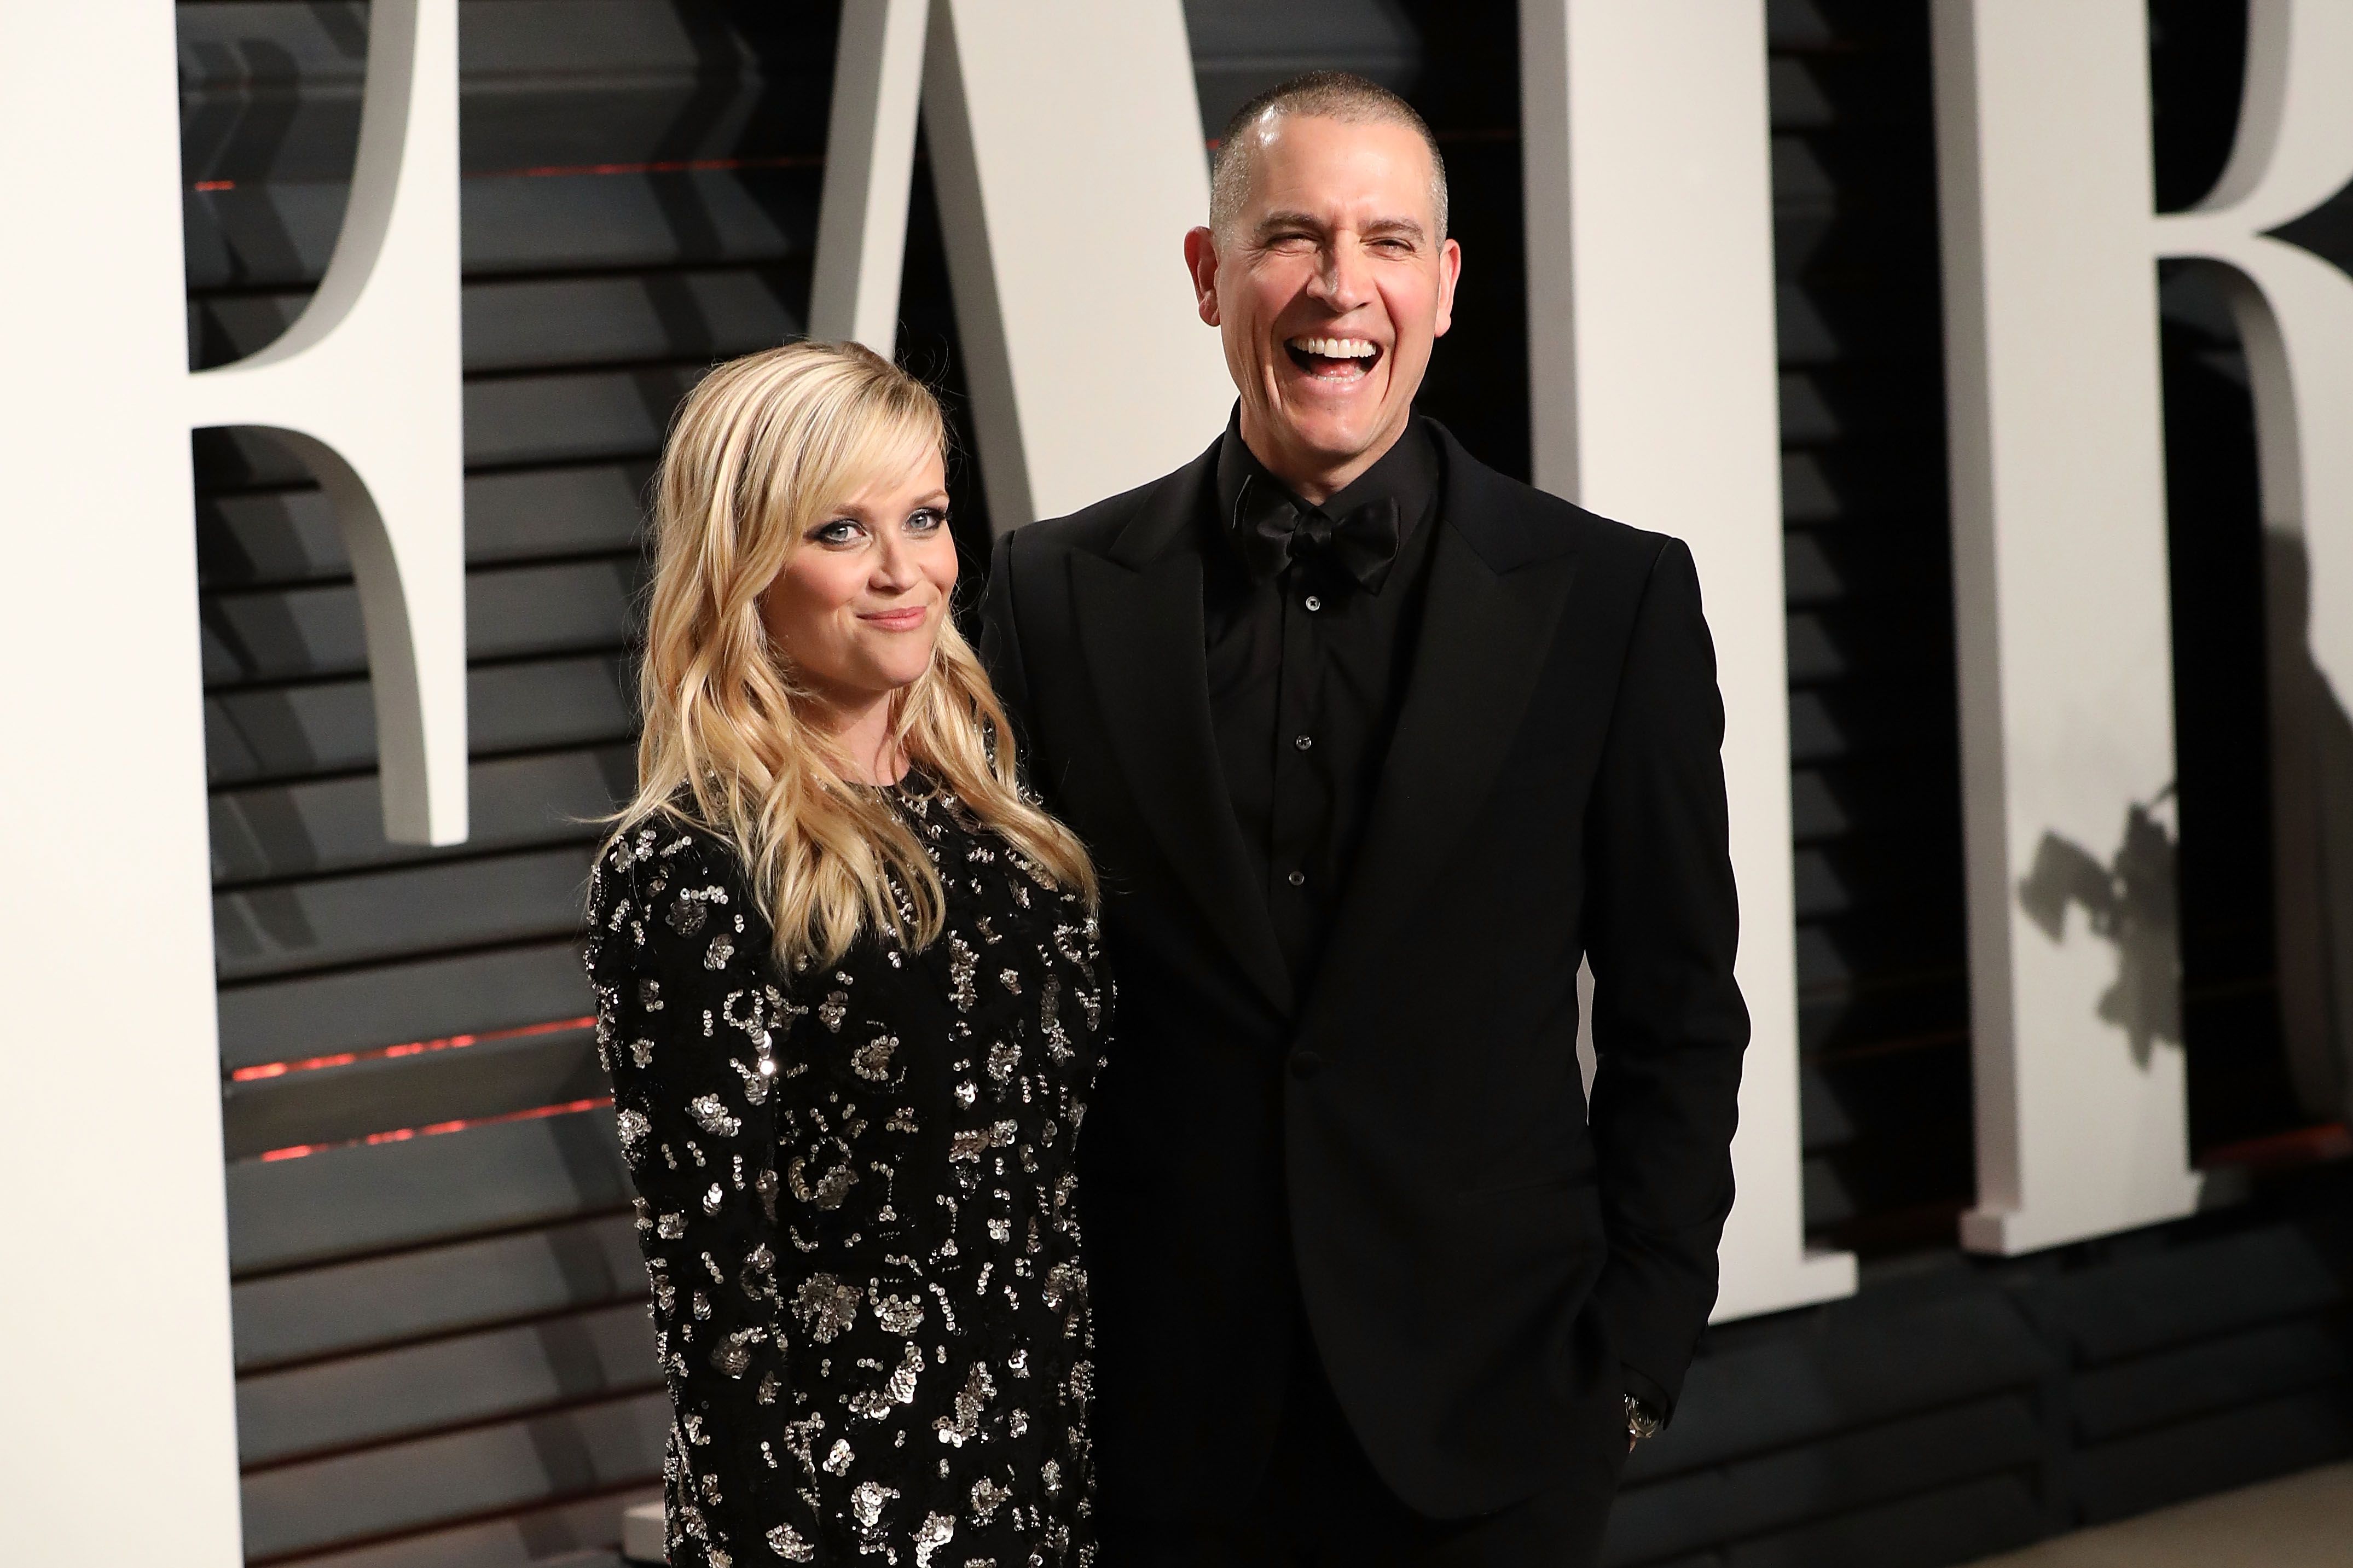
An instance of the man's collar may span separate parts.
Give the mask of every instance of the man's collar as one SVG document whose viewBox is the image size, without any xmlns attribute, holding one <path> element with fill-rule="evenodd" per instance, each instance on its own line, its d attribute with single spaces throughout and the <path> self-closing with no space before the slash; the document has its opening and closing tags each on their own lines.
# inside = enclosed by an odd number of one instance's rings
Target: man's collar
<svg viewBox="0 0 2353 1568">
<path fill-rule="evenodd" d="M 1416 531 L 1438 508 L 1442 475 L 1436 435 L 1430 423 L 1417 414 L 1389 449 L 1367 469 L 1317 508 L 1311 507 L 1264 466 L 1241 437 L 1238 403 L 1219 447 L 1214 495 L 1218 531 L 1230 540 L 1245 485 L 1271 488 L 1303 510 L 1320 510 L 1335 520 L 1386 496 L 1398 503 L 1400 542 L 1410 540 Z"/>
</svg>

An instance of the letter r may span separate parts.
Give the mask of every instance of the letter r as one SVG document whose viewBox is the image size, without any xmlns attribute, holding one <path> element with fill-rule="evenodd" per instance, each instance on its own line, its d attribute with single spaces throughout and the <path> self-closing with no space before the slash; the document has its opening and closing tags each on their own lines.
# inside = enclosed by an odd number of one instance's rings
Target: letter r
<svg viewBox="0 0 2353 1568">
<path fill-rule="evenodd" d="M 2059 866 L 2088 867 L 2101 885 L 2129 822 L 2146 826 L 2175 775 L 2155 263 L 2161 257 L 2200 257 L 2224 267 L 2255 380 L 2269 560 L 2281 972 L 2292 1037 L 2307 1081 L 2323 1075 L 2332 1002 L 2320 948 L 2322 900 L 2353 894 L 2353 850 L 2325 857 L 2327 814 L 2353 824 L 2353 779 L 2325 780 L 2309 741 L 2320 704 L 2353 683 L 2353 443 L 2321 438 L 2353 419 L 2353 280 L 2264 232 L 2314 206 L 2353 175 L 2353 10 L 2337 0 L 2253 0 L 2245 100 L 2233 158 L 2213 195 L 2192 213 L 2155 214 L 2145 0 L 1935 0 L 1935 33 L 1980 1198 L 1963 1230 L 1969 1246 L 2014 1253 L 2187 1214 L 2200 1192 L 2189 1158 L 2176 917 L 2169 881 L 2124 888 L 2097 931 L 2070 910 Z M 2310 553 L 2309 642 L 2296 563 Z"/>
<path fill-rule="evenodd" d="M 2329 742 L 2353 696 L 2353 278 L 2271 232 L 2305 216 L 2353 180 L 2353 99 L 2344 75 L 2353 65 L 2353 7 L 2329 0 L 2255 0 L 2250 8 L 2245 90 L 2232 156 L 2213 192 L 2195 208 L 2157 219 L 2157 253 L 2210 262 L 2239 327 L 2254 393 L 2263 516 L 2276 946 L 2283 1021 L 2295 1084 L 2307 1110 L 2325 1120 L 2353 1116 L 2353 760 Z"/>
</svg>

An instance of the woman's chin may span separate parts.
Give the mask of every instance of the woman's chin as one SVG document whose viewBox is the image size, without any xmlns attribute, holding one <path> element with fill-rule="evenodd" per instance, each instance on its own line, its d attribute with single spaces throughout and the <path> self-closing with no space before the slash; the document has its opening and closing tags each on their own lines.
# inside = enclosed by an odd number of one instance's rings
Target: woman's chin
<svg viewBox="0 0 2353 1568">
<path fill-rule="evenodd" d="M 916 661 L 892 659 L 878 662 L 861 674 L 856 684 L 860 690 L 871 698 L 890 698 L 903 692 L 920 679 L 929 667 L 929 660 Z"/>
</svg>

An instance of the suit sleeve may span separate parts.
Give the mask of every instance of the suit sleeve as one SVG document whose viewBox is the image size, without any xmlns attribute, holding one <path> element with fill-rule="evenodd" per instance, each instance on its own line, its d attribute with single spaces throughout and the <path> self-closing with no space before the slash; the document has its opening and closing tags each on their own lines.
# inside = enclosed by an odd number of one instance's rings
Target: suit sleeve
<svg viewBox="0 0 2353 1568">
<path fill-rule="evenodd" d="M 1734 974 L 1738 922 L 1721 754 L 1725 718 L 1694 564 L 1685 545 L 1670 541 L 1655 559 L 1634 624 L 1588 819 L 1586 854 L 1591 872 L 1584 934 L 1595 981 L 1592 1024 L 1598 1067 L 1591 1108 L 1609 1252 L 1595 1295 L 1624 1365 L 1628 1391 L 1670 1412 L 1717 1292 L 1717 1247 L 1734 1194 L 1730 1150 L 1749 1019 Z"/>
<path fill-rule="evenodd" d="M 819 1537 L 815 1475 L 766 1435 L 786 1430 L 791 1399 L 786 1323 L 776 1277 L 773 1050 L 784 1033 L 785 998 L 760 977 L 766 924 L 744 908 L 740 879 L 722 870 L 719 847 L 670 825 L 633 826 L 600 858 L 592 892 L 587 960 L 598 1003 L 598 1051 L 611 1078 L 621 1145 L 637 1192 L 638 1230 L 650 1281 L 657 1348 L 675 1414 L 664 1457 L 668 1562 L 680 1567 L 814 1561 Z"/>
<path fill-rule="evenodd" d="M 981 608 L 980 658 L 1014 727 L 1016 742 L 1024 757 L 1029 757 L 1034 733 L 1029 691 L 1016 612 L 1013 585 L 1015 533 L 1008 533 L 996 542 Z"/>
</svg>

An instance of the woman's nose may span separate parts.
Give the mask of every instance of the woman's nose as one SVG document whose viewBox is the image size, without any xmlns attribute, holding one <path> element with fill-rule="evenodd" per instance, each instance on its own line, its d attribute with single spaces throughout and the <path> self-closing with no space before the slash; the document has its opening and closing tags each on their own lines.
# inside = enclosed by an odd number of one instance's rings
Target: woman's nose
<svg viewBox="0 0 2353 1568">
<path fill-rule="evenodd" d="M 910 547 L 896 531 L 886 530 L 881 534 L 871 580 L 875 588 L 895 592 L 911 585 L 917 574 Z"/>
</svg>

